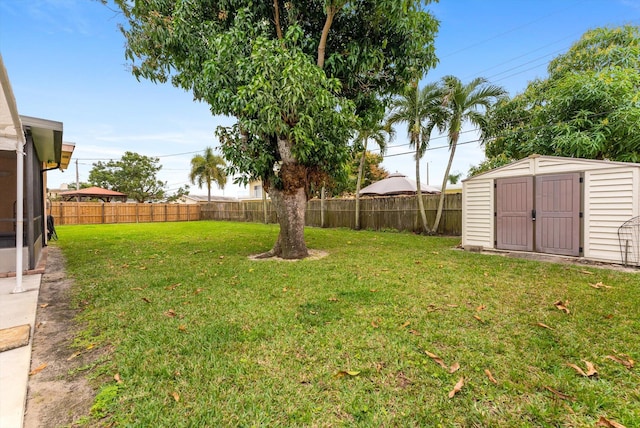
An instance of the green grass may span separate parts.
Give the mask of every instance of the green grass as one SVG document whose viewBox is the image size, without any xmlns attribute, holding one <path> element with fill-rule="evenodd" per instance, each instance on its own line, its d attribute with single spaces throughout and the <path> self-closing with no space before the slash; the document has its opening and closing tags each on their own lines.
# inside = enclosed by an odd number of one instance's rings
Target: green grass
<svg viewBox="0 0 640 428">
<path fill-rule="evenodd" d="M 247 256 L 268 250 L 277 237 L 277 227 L 257 224 L 218 222 L 58 227 L 59 245 L 66 256 L 68 273 L 75 279 L 74 292 L 84 330 L 77 336 L 77 347 L 93 345 L 111 356 L 98 370 L 102 385 L 92 423 L 98 423 L 145 427 L 296 426 L 593 427 L 601 415 L 630 427 L 640 426 L 640 396 L 638 366 L 630 370 L 606 356 L 622 354 L 640 360 L 640 276 L 636 273 L 548 263 L 463 252 L 455 249 L 460 239 L 348 230 L 306 229 L 308 247 L 327 251 L 327 258 L 294 262 L 249 260 Z M 567 362 L 586 368 L 583 359 L 595 363 L 599 377 L 582 378 Z M 458 362 L 461 368 L 453 375 L 426 356 L 425 349 L 439 356 L 448 367 Z M 447 396 L 461 376 L 466 384 L 452 399 Z M 553 306 L 558 299 L 568 303 L 569 315 Z M 491 383 L 484 370 L 490 370 L 498 384 Z M 611 288 L 592 288 L 598 281 Z M 569 396 L 562 399 L 547 388 Z M 115 386 L 114 374 L 123 381 Z"/>
</svg>

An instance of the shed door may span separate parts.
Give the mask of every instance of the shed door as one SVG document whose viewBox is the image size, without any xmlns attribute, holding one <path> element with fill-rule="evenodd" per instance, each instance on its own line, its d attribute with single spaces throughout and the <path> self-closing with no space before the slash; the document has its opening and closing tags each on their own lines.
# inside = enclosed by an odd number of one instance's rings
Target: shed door
<svg viewBox="0 0 640 428">
<path fill-rule="evenodd" d="M 580 243 L 580 177 L 578 173 L 543 176 L 536 177 L 536 200 L 535 204 L 536 216 L 535 223 L 536 251 L 545 253 L 578 256 Z"/>
<path fill-rule="evenodd" d="M 533 177 L 516 177 L 516 178 L 496 179 L 496 215 L 497 219 L 496 230 L 496 248 L 501 249 L 523 251 L 533 251 L 534 246 L 533 242 L 534 238 L 532 216 L 534 199 L 533 194 Z"/>
</svg>

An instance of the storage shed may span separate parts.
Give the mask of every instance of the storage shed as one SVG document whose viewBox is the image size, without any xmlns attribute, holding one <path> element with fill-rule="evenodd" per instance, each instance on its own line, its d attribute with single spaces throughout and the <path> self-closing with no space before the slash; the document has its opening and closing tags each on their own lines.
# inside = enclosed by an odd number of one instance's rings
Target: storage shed
<svg viewBox="0 0 640 428">
<path fill-rule="evenodd" d="M 463 181 L 462 224 L 462 246 L 467 249 L 479 248 L 535 252 L 580 257 L 590 260 L 640 265 L 640 245 L 637 230 L 625 243 L 619 234 L 620 227 L 631 219 L 640 215 L 640 164 L 547 156 L 534 155 L 476 176 Z"/>
</svg>

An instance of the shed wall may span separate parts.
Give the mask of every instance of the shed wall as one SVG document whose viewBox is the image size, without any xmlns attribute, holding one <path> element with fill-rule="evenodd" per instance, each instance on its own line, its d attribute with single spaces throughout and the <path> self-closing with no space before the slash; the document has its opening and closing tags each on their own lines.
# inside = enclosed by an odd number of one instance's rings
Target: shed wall
<svg viewBox="0 0 640 428">
<path fill-rule="evenodd" d="M 622 262 L 617 232 L 620 225 L 631 218 L 639 215 L 640 193 L 639 179 L 640 169 L 636 168 L 616 168 L 586 172 L 585 177 L 584 256 L 590 259 Z"/>
<path fill-rule="evenodd" d="M 484 248 L 493 248 L 494 238 L 495 233 L 494 228 L 494 198 L 493 179 L 485 179 L 483 180 L 475 180 L 463 182 L 462 229 L 462 246 L 480 246 Z"/>
</svg>

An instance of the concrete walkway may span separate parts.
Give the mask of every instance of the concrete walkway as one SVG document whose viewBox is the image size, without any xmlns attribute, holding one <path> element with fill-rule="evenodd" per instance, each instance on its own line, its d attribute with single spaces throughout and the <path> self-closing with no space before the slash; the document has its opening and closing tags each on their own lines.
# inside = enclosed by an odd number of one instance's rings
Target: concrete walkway
<svg viewBox="0 0 640 428">
<path fill-rule="evenodd" d="M 39 291 L 42 275 L 37 274 L 23 276 L 23 285 L 24 293 L 12 294 L 16 281 L 16 277 L 0 278 L 0 329 L 10 328 L 26 324 L 31 325 L 31 333 L 28 345 L 6 351 L 0 353 L 0 428 L 22 428 L 24 419 L 29 371 L 31 362 L 31 353 Z"/>
</svg>

